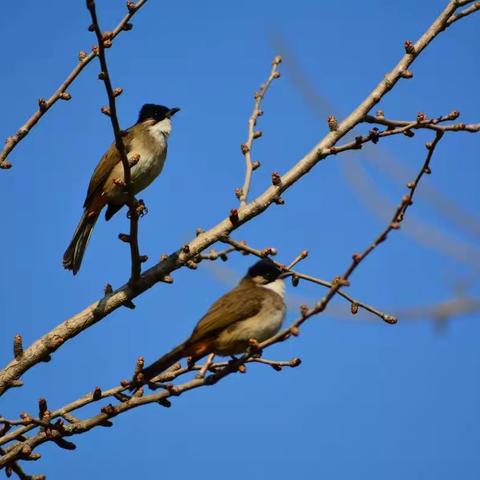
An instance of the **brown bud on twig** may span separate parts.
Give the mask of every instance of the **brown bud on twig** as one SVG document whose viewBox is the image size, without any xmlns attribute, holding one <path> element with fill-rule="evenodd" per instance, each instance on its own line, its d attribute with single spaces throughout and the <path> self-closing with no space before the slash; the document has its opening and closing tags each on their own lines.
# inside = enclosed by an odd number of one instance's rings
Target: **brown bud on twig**
<svg viewBox="0 0 480 480">
<path fill-rule="evenodd" d="M 112 285 L 108 283 L 105 283 L 103 291 L 104 291 L 104 295 L 110 295 L 113 291 Z"/>
<path fill-rule="evenodd" d="M 377 144 L 379 140 L 379 131 L 377 127 L 373 127 L 369 132 L 369 139 L 373 142 L 371 143 Z"/>
<path fill-rule="evenodd" d="M 273 186 L 280 186 L 282 183 L 281 177 L 279 173 L 280 172 L 273 172 L 271 176 Z"/>
<path fill-rule="evenodd" d="M 47 107 L 47 101 L 43 98 L 41 98 L 38 100 L 39 110 L 42 112 L 46 111 Z"/>
<path fill-rule="evenodd" d="M 104 115 L 109 116 L 111 115 L 110 108 L 106 106 L 103 106 L 101 109 L 101 113 L 106 114 Z"/>
<path fill-rule="evenodd" d="M 125 243 L 130 243 L 130 235 L 124 233 L 120 233 L 118 236 L 119 240 L 120 240 Z"/>
<path fill-rule="evenodd" d="M 144 263 L 148 261 L 148 255 L 140 255 L 139 258 L 140 263 Z"/>
<path fill-rule="evenodd" d="M 84 61 L 87 56 L 87 54 L 84 50 L 80 51 L 78 57 L 79 61 Z"/>
<path fill-rule="evenodd" d="M 88 27 L 88 31 L 90 32 L 94 32 L 95 31 L 95 27 L 94 24 L 90 24 Z"/>
<path fill-rule="evenodd" d="M 110 40 L 112 39 L 114 35 L 112 31 L 105 31 L 107 32 L 103 32 L 102 36 L 103 40 Z"/>
<path fill-rule="evenodd" d="M 300 332 L 299 328 L 295 326 L 291 326 L 293 327 L 289 327 L 291 328 L 289 329 L 291 334 L 295 336 L 299 336 Z"/>
<path fill-rule="evenodd" d="M 22 335 L 18 334 L 14 336 L 13 345 L 13 349 L 14 357 L 17 361 L 18 360 L 23 356 L 23 348 Z"/>
<path fill-rule="evenodd" d="M 132 13 L 135 12 L 138 7 L 137 6 L 135 3 L 135 2 L 129 0 L 128 2 L 127 0 L 127 8 L 131 14 Z"/>
<path fill-rule="evenodd" d="M 280 205 L 284 205 L 285 203 L 284 199 L 278 196 L 279 197 L 277 197 L 273 200 L 275 204 Z"/>
<path fill-rule="evenodd" d="M 117 413 L 115 407 L 111 404 L 109 404 L 101 408 L 101 412 L 107 415 L 112 416 L 116 414 Z"/>
<path fill-rule="evenodd" d="M 247 144 L 241 144 L 241 150 L 244 155 L 250 151 L 250 150 Z"/>
<path fill-rule="evenodd" d="M 134 304 L 132 300 L 126 300 L 122 305 L 127 308 L 132 310 L 136 308 L 136 305 Z"/>
<path fill-rule="evenodd" d="M 234 192 L 236 197 L 239 199 L 241 198 L 243 194 L 243 190 L 240 188 L 236 188 Z"/>
<path fill-rule="evenodd" d="M 406 129 L 403 133 L 405 136 L 411 138 L 415 136 L 415 134 L 412 130 L 408 129 L 407 131 Z"/>
<path fill-rule="evenodd" d="M 245 374 L 247 371 L 246 365 L 242 364 L 238 366 L 237 371 L 240 373 Z"/>
<path fill-rule="evenodd" d="M 359 308 L 359 304 L 355 302 L 351 303 L 351 313 L 354 315 L 358 313 Z"/>
<path fill-rule="evenodd" d="M 92 396 L 93 400 L 97 401 L 102 398 L 102 391 L 100 387 L 98 385 L 94 390 L 92 394 Z"/>
<path fill-rule="evenodd" d="M 186 254 L 189 254 L 190 252 L 190 246 L 188 244 L 184 244 L 182 247 L 182 252 Z"/>
<path fill-rule="evenodd" d="M 129 31 L 133 29 L 133 24 L 129 22 L 128 22 L 123 26 L 123 30 L 125 31 Z"/>
<path fill-rule="evenodd" d="M 12 164 L 8 161 L 4 160 L 1 162 L 0 163 L 0 168 L 3 169 L 8 169 L 12 168 Z"/>
<path fill-rule="evenodd" d="M 255 170 L 261 166 L 260 162 L 258 161 L 253 161 L 251 165 L 252 166 L 252 170 Z"/>
<path fill-rule="evenodd" d="M 273 79 L 277 79 L 280 78 L 281 74 L 279 73 L 281 72 L 275 71 L 272 76 Z"/>
<path fill-rule="evenodd" d="M 116 97 L 122 94 L 123 93 L 123 89 L 121 87 L 117 87 L 113 90 L 113 94 L 115 98 Z"/>
<path fill-rule="evenodd" d="M 395 316 L 387 314 L 383 314 L 382 317 L 382 319 L 386 322 L 390 324 L 394 324 L 397 323 L 398 319 Z"/>
<path fill-rule="evenodd" d="M 297 367 L 302 363 L 300 358 L 296 357 L 295 357 L 289 361 L 291 367 Z"/>
<path fill-rule="evenodd" d="M 340 276 L 337 276 L 333 279 L 332 284 L 335 286 L 346 286 L 346 287 L 350 286 L 350 282 L 346 279 Z"/>
<path fill-rule="evenodd" d="M 188 260 L 185 265 L 186 265 L 186 267 L 192 270 L 196 270 L 198 267 L 198 266 L 194 261 L 190 260 Z"/>
<path fill-rule="evenodd" d="M 236 225 L 239 222 L 238 211 L 236 208 L 230 210 L 229 218 L 232 224 Z"/>
<path fill-rule="evenodd" d="M 427 118 L 426 114 L 423 112 L 418 112 L 417 115 L 417 122 L 422 122 L 426 120 Z"/>
<path fill-rule="evenodd" d="M 375 115 L 376 118 L 384 118 L 384 111 L 381 109 L 377 110 L 377 111 Z"/>
<path fill-rule="evenodd" d="M 449 115 L 449 117 L 452 121 L 453 120 L 457 119 L 460 115 L 460 112 L 457 110 L 452 111 Z"/>
<path fill-rule="evenodd" d="M 26 412 L 22 412 L 21 414 L 20 412 L 20 417 L 23 421 L 25 425 L 26 425 L 32 422 L 32 419 L 30 415 Z"/>
<path fill-rule="evenodd" d="M 406 195 L 402 197 L 402 203 L 406 205 L 412 205 L 413 203 L 413 201 L 410 195 Z"/>
<path fill-rule="evenodd" d="M 203 228 L 199 227 L 197 227 L 195 233 L 197 237 L 203 233 L 206 231 Z"/>
<path fill-rule="evenodd" d="M 333 115 L 331 115 L 327 117 L 327 123 L 330 131 L 336 131 L 338 128 L 338 123 L 336 117 Z"/>
<path fill-rule="evenodd" d="M 296 275 L 292 275 L 291 278 L 291 282 L 293 287 L 297 287 L 299 283 L 299 277 Z"/>
<path fill-rule="evenodd" d="M 112 40 L 105 40 L 103 43 L 104 47 L 106 48 L 110 48 L 112 45 Z"/>
<path fill-rule="evenodd" d="M 171 401 L 166 398 L 163 398 L 157 401 L 158 404 L 166 408 L 170 408 L 172 405 Z"/>
<path fill-rule="evenodd" d="M 305 318 L 309 311 L 309 309 L 307 305 L 303 304 L 300 307 L 300 313 L 303 319 L 304 318 Z"/>
<path fill-rule="evenodd" d="M 276 55 L 273 60 L 272 63 L 274 65 L 279 65 L 282 61 L 283 60 L 281 55 Z"/>
<path fill-rule="evenodd" d="M 401 73 L 401 77 L 406 79 L 410 79 L 413 78 L 413 73 L 409 70 L 403 70 Z"/>
<path fill-rule="evenodd" d="M 362 255 L 359 253 L 354 253 L 352 256 L 352 260 L 356 263 L 357 263 L 362 259 Z"/>
<path fill-rule="evenodd" d="M 413 42 L 409 40 L 406 40 L 404 44 L 405 52 L 408 54 L 415 54 L 415 46 Z"/>
<path fill-rule="evenodd" d="M 72 97 L 70 93 L 66 92 L 62 92 L 59 97 L 61 99 L 67 101 L 71 100 Z"/>
<path fill-rule="evenodd" d="M 59 438 L 52 438 L 53 442 L 58 446 L 61 448 L 68 450 L 74 450 L 76 449 L 76 445 L 72 442 L 68 441 L 61 437 L 57 437 Z"/>
<path fill-rule="evenodd" d="M 44 398 L 40 398 L 38 403 L 39 409 L 39 418 L 42 419 L 46 416 L 50 416 L 45 414 L 48 412 L 48 408 L 46 399 Z"/>
<path fill-rule="evenodd" d="M 262 131 L 258 130 L 253 133 L 253 139 L 256 139 L 262 136 Z"/>
<path fill-rule="evenodd" d="M 426 175 L 430 175 L 432 172 L 431 168 L 429 166 L 425 166 L 423 170 L 423 171 Z"/>
</svg>

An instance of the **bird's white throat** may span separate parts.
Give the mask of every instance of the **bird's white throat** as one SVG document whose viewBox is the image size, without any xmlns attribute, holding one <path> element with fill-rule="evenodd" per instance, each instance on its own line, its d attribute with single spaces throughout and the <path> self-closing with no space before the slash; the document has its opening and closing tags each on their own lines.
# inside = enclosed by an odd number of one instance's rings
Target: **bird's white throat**
<svg viewBox="0 0 480 480">
<path fill-rule="evenodd" d="M 278 279 L 273 282 L 263 285 L 260 287 L 265 288 L 270 290 L 274 292 L 283 298 L 284 298 L 285 294 L 285 284 L 283 279 Z"/>
<path fill-rule="evenodd" d="M 162 139 L 169 136 L 171 132 L 172 128 L 171 120 L 168 118 L 166 118 L 149 127 L 148 128 L 149 132 L 156 138 L 157 138 L 161 137 Z"/>
</svg>

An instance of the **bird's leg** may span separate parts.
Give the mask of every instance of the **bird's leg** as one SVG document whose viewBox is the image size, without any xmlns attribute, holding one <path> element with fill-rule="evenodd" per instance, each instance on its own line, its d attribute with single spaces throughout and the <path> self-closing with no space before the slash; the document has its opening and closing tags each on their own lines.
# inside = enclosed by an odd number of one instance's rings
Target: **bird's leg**
<svg viewBox="0 0 480 480">
<path fill-rule="evenodd" d="M 143 200 L 142 199 L 136 200 L 138 199 L 134 198 L 131 204 L 132 206 L 135 210 L 137 217 L 142 217 L 148 213 L 148 210 Z M 130 208 L 127 212 L 127 218 L 131 219 L 131 211 Z"/>
<path fill-rule="evenodd" d="M 250 338 L 248 342 L 248 346 L 247 351 L 246 353 L 252 356 L 261 356 L 262 352 L 262 351 L 259 346 L 259 342 L 254 338 Z"/>
<path fill-rule="evenodd" d="M 201 368 L 199 372 L 196 376 L 196 378 L 200 379 L 204 378 L 205 375 L 208 370 L 212 364 L 214 359 L 215 355 L 216 354 L 212 353 L 210 354 L 209 354 L 205 363 Z"/>
</svg>

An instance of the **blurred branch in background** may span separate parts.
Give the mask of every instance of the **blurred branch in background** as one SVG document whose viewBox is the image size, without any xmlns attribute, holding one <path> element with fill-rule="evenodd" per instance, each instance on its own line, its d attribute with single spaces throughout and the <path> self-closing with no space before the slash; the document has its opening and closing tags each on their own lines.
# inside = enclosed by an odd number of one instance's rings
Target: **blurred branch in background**
<svg viewBox="0 0 480 480">
<path fill-rule="evenodd" d="M 477 242 L 480 237 L 480 217 L 468 211 L 460 204 L 430 184 L 425 184 L 419 195 L 447 224 L 446 229 L 442 230 L 417 215 L 412 215 L 401 230 L 418 243 L 438 252 L 471 269 L 469 284 L 478 281 L 480 269 L 480 249 Z M 285 65 L 286 75 L 300 94 L 307 106 L 322 120 L 337 110 L 325 96 L 321 94 L 301 65 L 300 59 L 280 33 L 276 32 L 269 37 L 274 50 L 281 52 L 286 60 Z M 363 163 L 355 159 L 344 159 L 338 162 L 342 173 L 360 200 L 375 216 L 384 221 L 388 218 L 392 205 L 390 197 L 382 192 L 381 186 L 370 178 Z M 452 287 L 452 297 L 436 305 L 389 307 L 401 320 L 425 318 L 442 322 L 455 317 L 480 312 L 480 297 L 466 298 L 465 288 L 460 291 Z M 402 187 L 412 174 L 411 170 L 388 151 L 380 146 L 366 145 L 361 154 L 362 159 Z M 385 119 L 382 112 L 376 116 L 367 116 L 365 121 L 393 128 L 409 125 L 407 121 L 397 121 Z M 459 124 L 468 132 L 479 132 L 479 124 L 469 125 Z M 348 315 L 342 308 L 334 308 L 329 311 L 339 318 Z M 467 12 L 476 12 L 480 7 L 478 2 L 470 7 Z M 473 238 L 474 242 L 470 243 L 460 236 Z"/>
</svg>

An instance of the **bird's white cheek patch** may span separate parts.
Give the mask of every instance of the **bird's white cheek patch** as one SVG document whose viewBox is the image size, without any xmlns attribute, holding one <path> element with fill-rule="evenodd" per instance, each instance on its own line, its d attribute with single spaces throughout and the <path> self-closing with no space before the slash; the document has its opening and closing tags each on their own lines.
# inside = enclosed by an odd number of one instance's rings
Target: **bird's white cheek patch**
<svg viewBox="0 0 480 480">
<path fill-rule="evenodd" d="M 165 119 L 159 122 L 158 121 L 155 125 L 148 127 L 149 131 L 154 137 L 159 138 L 163 138 L 164 136 L 168 137 L 171 133 L 172 127 L 170 119 Z"/>
<path fill-rule="evenodd" d="M 274 292 L 283 298 L 284 298 L 285 294 L 285 284 L 283 280 L 284 279 L 279 279 L 275 281 L 265 285 L 261 285 L 262 288 L 265 288 L 270 290 Z"/>
</svg>

